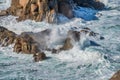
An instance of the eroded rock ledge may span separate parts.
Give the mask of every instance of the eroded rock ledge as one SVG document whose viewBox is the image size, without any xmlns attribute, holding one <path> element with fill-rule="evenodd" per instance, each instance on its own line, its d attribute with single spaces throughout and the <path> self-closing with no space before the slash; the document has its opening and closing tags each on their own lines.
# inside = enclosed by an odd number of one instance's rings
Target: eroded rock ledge
<svg viewBox="0 0 120 80">
<path fill-rule="evenodd" d="M 49 41 L 44 37 L 48 36 L 50 37 L 49 33 L 50 35 L 52 32 L 52 30 L 48 29 L 44 30 L 40 32 L 35 33 L 31 32 L 24 32 L 19 35 L 18 35 L 15 33 L 1 26 L 0 29 L 0 45 L 3 47 L 5 47 L 9 45 L 14 44 L 13 51 L 17 53 L 33 54 L 34 60 L 36 62 L 46 59 L 46 55 L 45 55 L 44 51 L 51 51 L 51 53 L 58 53 L 64 50 L 69 50 L 73 48 L 75 42 L 81 41 L 80 40 L 80 36 L 84 35 L 82 34 L 87 35 L 89 35 L 91 37 L 97 37 L 99 36 L 98 40 L 99 39 L 105 39 L 99 35 L 99 34 L 92 31 L 88 28 L 84 28 L 79 31 L 69 30 L 67 33 L 66 37 L 63 42 L 63 44 L 62 42 L 63 46 L 58 48 L 58 49 L 51 48 L 47 47 L 50 45 L 46 44 Z"/>
<path fill-rule="evenodd" d="M 11 15 L 18 16 L 17 20 L 19 21 L 29 19 L 37 21 L 41 21 L 45 20 L 50 23 L 55 23 L 59 20 L 57 20 L 57 16 L 60 14 L 62 14 L 69 18 L 69 19 L 74 17 L 73 13 L 72 9 L 73 10 L 75 2 L 78 6 L 87 7 L 88 7 L 100 10 L 104 8 L 106 6 L 103 3 L 98 0 L 12 0 L 12 2 L 11 7 L 6 10 L 0 12 L 0 16 L 7 15 Z"/>
</svg>

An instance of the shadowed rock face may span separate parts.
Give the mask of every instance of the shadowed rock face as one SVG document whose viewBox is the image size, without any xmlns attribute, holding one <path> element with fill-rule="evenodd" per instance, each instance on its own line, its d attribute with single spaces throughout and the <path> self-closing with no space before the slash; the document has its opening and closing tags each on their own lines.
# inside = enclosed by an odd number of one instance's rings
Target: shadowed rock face
<svg viewBox="0 0 120 80">
<path fill-rule="evenodd" d="M 0 44 L 3 46 L 7 46 L 14 43 L 15 37 L 16 39 L 16 34 L 14 32 L 10 31 L 3 27 L 0 27 Z"/>
<path fill-rule="evenodd" d="M 104 9 L 105 5 L 103 3 L 98 0 L 74 0 L 75 3 L 77 3 L 77 5 L 84 7 L 88 7 L 100 10 Z"/>
<path fill-rule="evenodd" d="M 69 1 L 65 0 L 67 1 L 64 1 L 60 0 L 62 1 L 58 2 L 58 9 L 59 13 L 61 13 L 65 15 L 65 16 L 69 18 L 73 18 L 72 6 L 70 5 Z"/>
<path fill-rule="evenodd" d="M 110 80 L 120 80 L 120 71 L 119 71 L 115 73 Z"/>
<path fill-rule="evenodd" d="M 88 7 L 100 10 L 104 8 L 104 4 L 102 3 L 98 0 L 12 0 L 12 3 L 10 8 L 9 8 L 5 11 L 0 12 L 0 16 L 7 15 L 11 14 L 10 15 L 18 16 L 17 20 L 19 21 L 29 19 L 37 21 L 41 21 L 45 20 L 50 23 L 57 23 L 58 20 L 57 19 L 58 14 L 62 14 L 69 18 L 73 18 L 74 17 L 73 14 L 72 7 L 71 5 L 75 3 L 70 4 L 72 3 L 69 2 L 73 1 L 79 5 L 79 6 Z"/>
</svg>

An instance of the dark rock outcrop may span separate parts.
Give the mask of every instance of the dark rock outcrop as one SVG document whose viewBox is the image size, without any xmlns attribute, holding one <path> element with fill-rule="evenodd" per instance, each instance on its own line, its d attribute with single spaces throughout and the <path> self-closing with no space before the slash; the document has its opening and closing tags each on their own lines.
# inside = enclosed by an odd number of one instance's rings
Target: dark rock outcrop
<svg viewBox="0 0 120 80">
<path fill-rule="evenodd" d="M 73 48 L 73 45 L 70 38 L 67 38 L 64 43 L 63 47 L 60 48 L 60 50 L 69 50 Z"/>
<path fill-rule="evenodd" d="M 27 34 L 22 33 L 22 34 L 17 37 L 15 43 L 14 48 L 14 52 L 20 53 L 18 52 L 20 52 L 28 54 L 33 54 L 34 56 L 33 57 L 35 62 L 37 62 L 45 59 L 46 57 L 45 53 L 41 52 L 41 50 L 39 48 L 39 44 L 31 37 Z"/>
<path fill-rule="evenodd" d="M 88 7 L 100 10 L 104 8 L 106 6 L 98 0 L 74 0 L 73 1 L 73 3 L 71 5 L 70 1 L 71 3 L 72 0 L 12 0 L 12 3 L 10 8 L 8 8 L 5 12 L 5 10 L 0 12 L 0 16 L 7 15 L 11 15 L 18 16 L 17 20 L 19 21 L 29 19 L 37 21 L 41 21 L 45 20 L 50 23 L 56 23 L 58 20 L 57 21 L 58 17 L 57 19 L 58 14 L 62 14 L 69 18 L 73 18 L 74 17 L 73 14 L 72 8 L 73 9 L 72 5 L 73 4 L 74 4 L 74 2 L 78 4 L 77 5 L 84 7 Z"/>
<path fill-rule="evenodd" d="M 7 29 L 3 27 L 0 27 L 0 44 L 3 46 L 7 46 L 14 43 L 16 36 L 16 34 L 14 32 L 10 31 Z"/>
<path fill-rule="evenodd" d="M 73 18 L 72 6 L 70 5 L 69 1 L 64 1 L 62 0 L 58 2 L 58 9 L 59 13 L 61 13 L 65 15 L 65 16 L 69 18 Z"/>
<path fill-rule="evenodd" d="M 115 73 L 110 80 L 120 80 L 120 71 L 119 71 Z"/>
<path fill-rule="evenodd" d="M 52 53 L 59 53 L 59 52 L 72 49 L 74 47 L 74 43 L 75 43 L 81 40 L 81 34 L 87 35 L 91 37 L 91 36 L 93 37 L 97 37 L 98 34 L 99 36 L 99 34 L 92 31 L 88 28 L 84 28 L 79 31 L 69 30 L 67 33 L 65 40 L 63 42 L 63 46 L 58 48 L 59 49 L 49 49 L 48 46 L 50 46 L 45 43 L 49 42 L 47 41 L 51 39 L 47 38 L 51 36 L 50 33 L 51 35 L 52 31 L 51 29 L 47 29 L 40 32 L 35 33 L 31 32 L 24 32 L 19 35 L 17 35 L 13 32 L 3 27 L 0 27 L 0 44 L 3 46 L 7 46 L 14 43 L 14 47 L 13 51 L 19 53 L 29 54 L 33 54 L 34 61 L 37 62 L 40 60 L 42 60 L 46 59 L 46 56 L 44 52 L 44 51 L 48 50 L 46 51 L 52 51 Z"/>
<path fill-rule="evenodd" d="M 99 33 L 96 33 L 92 31 L 88 28 L 84 28 L 79 31 L 69 30 L 67 34 L 67 37 L 64 42 L 64 45 L 58 49 L 52 49 L 52 53 L 55 53 L 53 54 L 58 53 L 65 50 L 69 50 L 73 48 L 74 47 L 74 43 L 75 43 L 81 40 L 81 36 L 82 34 L 87 35 L 91 37 L 96 37 L 100 40 L 103 40 L 105 38 L 101 36 L 100 37 Z"/>
<path fill-rule="evenodd" d="M 77 5 L 84 7 L 89 7 L 95 9 L 100 10 L 104 9 L 105 5 L 101 2 L 98 0 L 74 0 L 75 3 L 77 3 Z"/>
<path fill-rule="evenodd" d="M 33 56 L 35 62 L 36 62 L 46 59 L 46 55 L 43 53 L 35 53 Z"/>
<path fill-rule="evenodd" d="M 41 50 L 39 48 L 39 44 L 31 37 L 27 34 L 23 33 L 21 35 L 17 35 L 13 32 L 1 26 L 0 29 L 0 45 L 4 47 L 10 45 L 14 43 L 14 45 L 13 49 L 14 47 L 13 51 L 18 53 L 22 52 L 20 53 L 30 54 L 37 55 L 35 56 L 34 57 L 34 61 L 38 61 L 37 62 L 45 59 L 46 57 L 45 53 L 41 52 Z"/>
</svg>

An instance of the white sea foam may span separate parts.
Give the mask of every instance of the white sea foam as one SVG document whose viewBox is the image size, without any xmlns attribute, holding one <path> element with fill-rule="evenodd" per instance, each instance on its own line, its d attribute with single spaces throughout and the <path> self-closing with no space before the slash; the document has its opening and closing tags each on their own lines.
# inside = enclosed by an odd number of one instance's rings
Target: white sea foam
<svg viewBox="0 0 120 80">
<path fill-rule="evenodd" d="M 100 0 L 100 2 L 104 3 L 107 7 L 109 0 Z"/>
<path fill-rule="evenodd" d="M 102 14 L 102 15 L 103 16 L 99 17 L 99 20 L 91 21 L 83 21 L 85 20 L 79 18 L 75 18 L 72 20 L 68 20 L 68 22 L 66 23 L 55 25 L 57 24 L 49 24 L 45 22 L 37 22 L 29 20 L 21 22 L 17 22 L 13 16 L 4 17 L 0 17 L 0 25 L 2 25 L 10 30 L 14 31 L 15 33 L 20 34 L 21 32 L 28 31 L 38 32 L 46 29 L 49 28 L 53 30 L 50 43 L 53 45 L 50 45 L 54 47 L 53 43 L 54 45 L 59 44 L 62 39 L 63 39 L 63 35 L 66 36 L 68 30 L 73 29 L 78 28 L 78 30 L 82 27 L 88 27 L 95 32 L 99 33 L 106 38 L 105 39 L 105 40 L 100 41 L 95 39 L 94 41 L 99 44 L 101 45 L 99 46 L 89 46 L 89 39 L 84 36 L 83 37 L 79 43 L 74 44 L 74 48 L 68 51 L 63 51 L 58 54 L 51 54 L 50 52 L 46 52 L 48 58 L 49 59 L 38 63 L 34 63 L 32 57 L 32 55 L 29 55 L 17 54 L 12 51 L 13 46 L 5 47 L 6 48 L 0 47 L 0 74 L 0 79 L 6 80 L 9 79 L 26 79 L 30 80 L 31 79 L 36 80 L 41 79 L 45 80 L 49 79 L 54 80 L 107 80 L 113 75 L 114 71 L 118 70 L 120 67 L 119 61 L 120 55 L 119 56 L 120 50 L 120 27 L 120 22 L 119 24 L 120 16 L 120 11 L 116 9 L 111 10 L 103 11 L 102 11 L 98 12 Z M 109 1 L 108 5 L 113 7 L 114 5 L 118 4 L 119 0 L 113 1 L 115 0 L 109 0 Z M 67 19 L 62 16 L 60 18 L 61 22 L 63 20 L 61 19 L 66 20 Z M 6 0 L 8 1 L 8 5 L 10 0 Z M 105 3 L 107 3 L 107 0 L 105 0 Z M 2 6 L 4 8 L 0 8 L 1 9 L 6 8 Z"/>
</svg>

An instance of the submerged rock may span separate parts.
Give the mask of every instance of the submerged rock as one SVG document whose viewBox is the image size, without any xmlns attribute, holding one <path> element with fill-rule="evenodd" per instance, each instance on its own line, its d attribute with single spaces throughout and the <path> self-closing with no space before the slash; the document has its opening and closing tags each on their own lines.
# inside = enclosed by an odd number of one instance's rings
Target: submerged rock
<svg viewBox="0 0 120 80">
<path fill-rule="evenodd" d="M 120 71 L 119 71 L 115 73 L 110 80 L 120 80 Z"/>
</svg>

